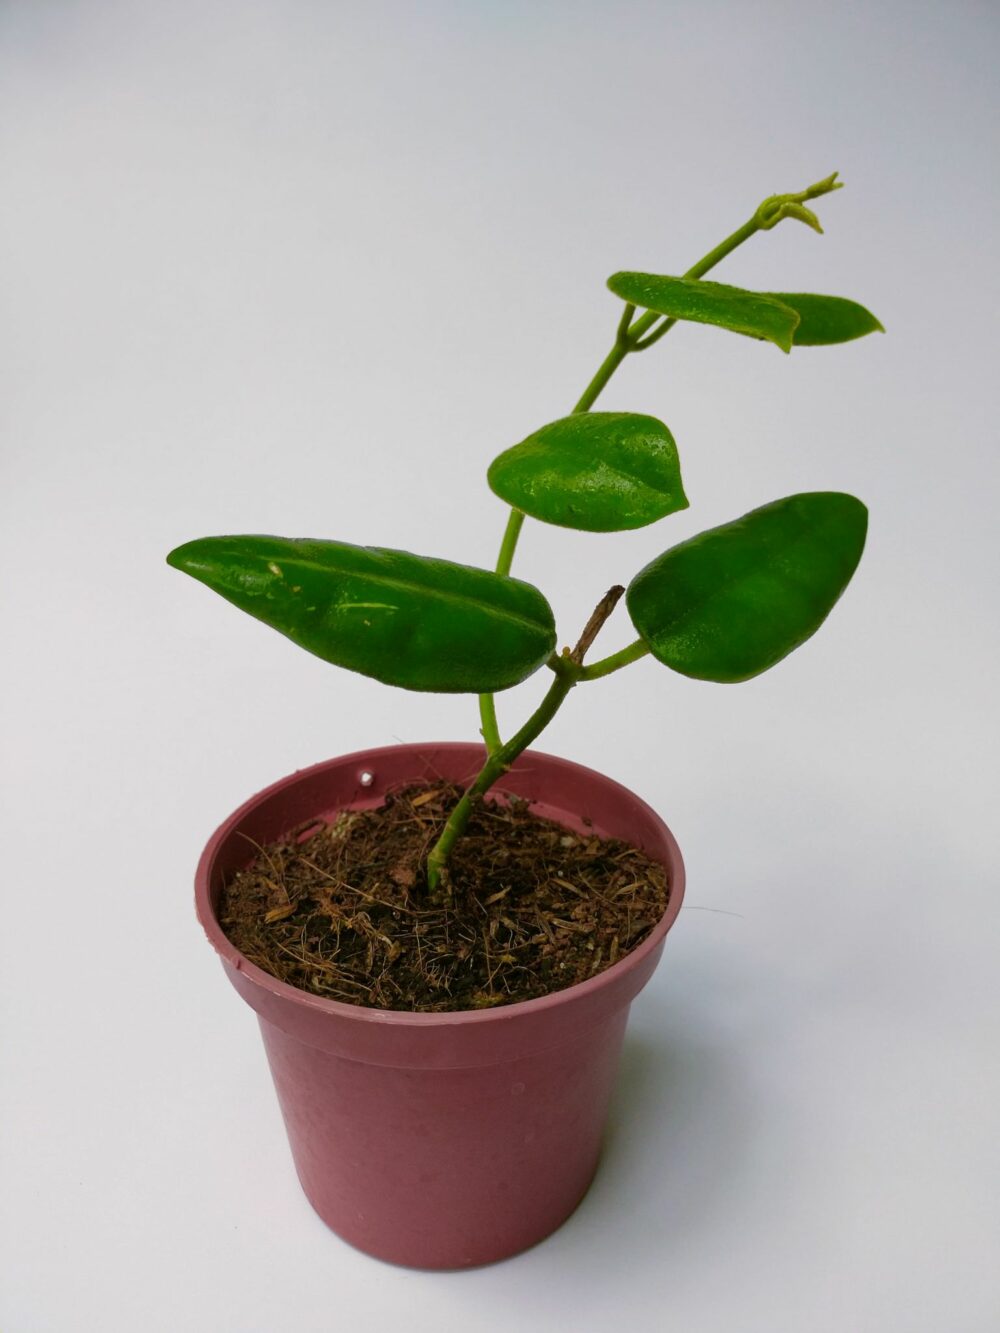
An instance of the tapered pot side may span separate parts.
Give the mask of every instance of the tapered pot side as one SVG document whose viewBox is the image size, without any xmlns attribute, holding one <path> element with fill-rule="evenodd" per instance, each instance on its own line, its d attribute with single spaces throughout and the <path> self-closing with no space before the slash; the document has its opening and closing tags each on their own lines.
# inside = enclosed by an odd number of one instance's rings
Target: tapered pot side
<svg viewBox="0 0 1000 1333">
<path fill-rule="evenodd" d="M 345 1240 L 384 1260 L 421 1268 L 457 1268 L 492 1262 L 521 1251 L 554 1231 L 576 1207 L 594 1175 L 631 1001 L 651 976 L 682 902 L 685 872 L 677 844 L 661 818 L 634 793 L 592 769 L 535 751 L 523 752 L 496 790 L 530 799 L 534 812 L 573 831 L 623 839 L 666 865 L 670 884 L 669 907 L 647 938 L 631 953 L 589 980 L 536 999 L 485 1010 L 424 1014 L 370 1009 L 323 998 L 287 985 L 246 960 L 223 934 L 215 912 L 225 880 L 251 860 L 256 846 L 277 840 L 310 820 L 378 806 L 393 787 L 422 780 L 472 781 L 484 759 L 483 746 L 466 743 L 403 744 L 354 753 L 296 772 L 250 799 L 223 823 L 206 846 L 195 877 L 197 915 L 235 988 L 257 1014 L 302 1189 L 323 1220 Z"/>
</svg>

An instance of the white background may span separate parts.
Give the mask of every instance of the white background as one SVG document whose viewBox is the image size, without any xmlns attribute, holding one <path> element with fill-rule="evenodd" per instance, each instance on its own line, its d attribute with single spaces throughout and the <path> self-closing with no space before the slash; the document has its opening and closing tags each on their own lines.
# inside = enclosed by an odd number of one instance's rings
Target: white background
<svg viewBox="0 0 1000 1333">
<path fill-rule="evenodd" d="M 0 4 L 2 561 L 3 842 L 0 1325 L 4 1333 L 209 1333 L 654 1327 L 703 1333 L 987 1333 L 1000 1326 L 997 1225 L 996 503 L 997 8 L 991 3 L 223 3 L 7 3 Z M 190 875 L 206 835 L 244 797 L 296 767 L 371 744 L 475 736 L 474 701 L 396 692 L 313 659 L 164 565 L 169 547 L 204 533 L 264 531 L 396 546 L 490 566 L 506 515 L 483 481 L 493 455 L 570 408 L 610 344 L 618 307 L 603 283 L 619 267 L 679 272 L 742 222 L 767 193 L 801 188 L 837 167 L 848 187 L 819 204 L 825 237 L 790 221 L 746 246 L 717 275 L 745 286 L 838 292 L 869 304 L 889 332 L 845 347 L 793 353 L 690 325 L 622 368 L 600 405 L 660 415 L 677 436 L 692 507 L 658 527 L 603 538 L 527 524 L 515 571 L 544 586 L 571 641 L 599 595 L 674 542 L 793 490 L 849 489 L 871 506 L 871 540 L 856 581 L 816 638 L 771 673 L 735 689 L 685 681 L 648 660 L 571 698 L 542 747 L 603 769 L 652 801 L 676 831 L 689 866 L 689 896 L 658 973 L 634 1008 L 607 1154 L 590 1196 L 556 1237 L 506 1264 L 455 1276 L 395 1270 L 351 1250 L 316 1220 L 295 1180 L 252 1015 L 232 993 L 193 919 Z M 501 700 L 505 724 L 524 716 L 539 692 L 534 680 Z M 621 611 L 601 642 L 607 652 L 630 639 Z"/>
</svg>

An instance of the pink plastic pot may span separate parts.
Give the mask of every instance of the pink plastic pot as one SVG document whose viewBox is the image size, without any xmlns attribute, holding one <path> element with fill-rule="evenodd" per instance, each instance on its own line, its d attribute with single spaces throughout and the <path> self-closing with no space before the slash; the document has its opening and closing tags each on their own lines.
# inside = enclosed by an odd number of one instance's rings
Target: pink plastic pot
<svg viewBox="0 0 1000 1333">
<path fill-rule="evenodd" d="M 533 801 L 535 811 L 572 829 L 625 839 L 666 864 L 671 884 L 670 907 L 646 940 L 618 963 L 586 981 L 538 999 L 489 1010 L 428 1014 L 367 1009 L 318 997 L 282 983 L 246 960 L 224 936 L 214 911 L 222 883 L 253 856 L 253 845 L 273 841 L 311 818 L 379 805 L 390 787 L 422 779 L 470 780 L 483 762 L 483 747 L 471 744 L 400 745 L 348 755 L 296 773 L 264 790 L 236 811 L 211 838 L 197 867 L 197 914 L 234 987 L 257 1012 L 298 1175 L 306 1195 L 321 1218 L 345 1240 L 379 1258 L 413 1267 L 445 1269 L 489 1263 L 525 1249 L 554 1231 L 578 1205 L 594 1175 L 630 1004 L 651 976 L 681 905 L 685 878 L 680 852 L 669 830 L 649 806 L 623 786 L 581 765 L 532 751 L 524 753 L 498 787 Z"/>
</svg>

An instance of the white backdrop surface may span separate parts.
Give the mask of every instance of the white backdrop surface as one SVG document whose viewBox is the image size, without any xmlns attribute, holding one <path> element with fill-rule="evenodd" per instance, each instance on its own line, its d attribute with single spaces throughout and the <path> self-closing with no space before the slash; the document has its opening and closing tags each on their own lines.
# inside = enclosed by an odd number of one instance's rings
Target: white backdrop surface
<svg viewBox="0 0 1000 1333">
<path fill-rule="evenodd" d="M 2 783 L 0 1326 L 4 1333 L 312 1333 L 341 1328 L 444 1330 L 667 1328 L 700 1333 L 989 1333 L 998 1327 L 996 590 L 997 10 L 993 4 L 625 3 L 43 3 L 0 3 L 2 562 Z M 455 1276 L 396 1270 L 352 1251 L 317 1221 L 295 1181 L 252 1015 L 229 990 L 192 917 L 190 875 L 205 836 L 244 797 L 296 767 L 371 744 L 474 736 L 474 701 L 396 692 L 313 659 L 165 567 L 169 547 L 202 533 L 270 531 L 390 545 L 489 566 L 505 519 L 483 476 L 495 453 L 568 410 L 611 343 L 617 307 L 603 280 L 620 267 L 678 273 L 745 219 L 766 193 L 800 188 L 837 167 L 848 187 L 819 204 L 825 237 L 789 221 L 743 248 L 717 275 L 754 288 L 840 292 L 872 306 L 888 335 L 794 354 L 690 325 L 622 368 L 600 405 L 662 416 L 677 436 L 692 508 L 662 526 L 600 538 L 527 524 L 515 571 L 543 585 L 570 640 L 600 594 L 673 542 L 793 490 L 849 489 L 871 506 L 870 542 L 856 581 L 817 637 L 768 675 L 733 689 L 686 681 L 647 660 L 572 699 L 541 744 L 624 780 L 665 814 L 686 853 L 690 895 L 655 978 L 635 1005 L 604 1164 L 583 1206 L 553 1239 L 506 1264 Z M 507 725 L 530 709 L 535 680 L 500 701 Z M 621 613 L 605 633 L 607 652 L 629 640 Z"/>
</svg>

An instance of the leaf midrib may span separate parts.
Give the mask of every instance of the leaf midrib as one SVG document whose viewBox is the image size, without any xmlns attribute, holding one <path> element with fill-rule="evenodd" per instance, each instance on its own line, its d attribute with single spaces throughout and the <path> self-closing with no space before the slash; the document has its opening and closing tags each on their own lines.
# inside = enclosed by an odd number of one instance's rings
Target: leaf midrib
<svg viewBox="0 0 1000 1333">
<path fill-rule="evenodd" d="M 722 299 L 732 301 L 746 309 L 752 309 L 756 303 L 776 315 L 792 316 L 792 333 L 800 320 L 799 313 L 772 294 L 739 288 L 725 284 L 665 275 L 638 275 L 650 281 L 638 285 L 652 286 L 654 290 L 657 280 L 679 285 L 673 290 L 695 294 L 701 291 L 710 301 L 712 296 L 723 294 Z M 691 315 L 646 305 L 645 308 L 668 317 L 692 320 Z M 709 304 L 710 313 L 717 313 L 715 308 Z"/>
<path fill-rule="evenodd" d="M 396 587 L 482 609 L 485 603 L 468 595 L 446 590 L 433 589 L 412 580 L 393 577 L 383 574 L 338 569 L 334 572 L 366 579 L 381 586 Z M 549 626 L 508 608 L 485 604 L 491 612 L 536 631 L 548 632 Z M 270 557 L 273 563 L 284 564 L 294 567 L 326 572 L 328 567 L 302 556 L 288 556 L 280 554 Z M 527 587 L 531 586 L 520 580 L 509 580 Z M 383 548 L 355 548 L 366 550 L 380 550 Z M 267 562 L 263 556 L 258 558 L 265 562 L 265 568 Z M 490 571 L 477 571 L 486 574 Z"/>
<path fill-rule="evenodd" d="M 626 479 L 635 487 L 644 489 L 654 495 L 672 499 L 676 497 L 676 490 L 661 489 L 635 472 L 630 472 L 623 467 L 617 466 L 604 457 L 590 459 L 590 465 L 599 464 L 608 471 Z M 562 456 L 552 449 L 552 456 L 556 463 L 563 462 L 571 467 L 573 463 L 580 461 L 579 456 L 575 457 L 568 446 Z M 561 474 L 560 479 L 565 476 L 561 469 L 550 464 L 553 470 Z M 663 444 L 667 444 L 666 437 L 656 437 Z"/>
<path fill-rule="evenodd" d="M 598 461 L 609 471 L 630 481 L 635 487 L 644 489 L 656 496 L 660 496 L 670 499 L 675 498 L 676 491 L 661 489 L 636 473 L 633 473 L 602 458 Z"/>
</svg>

